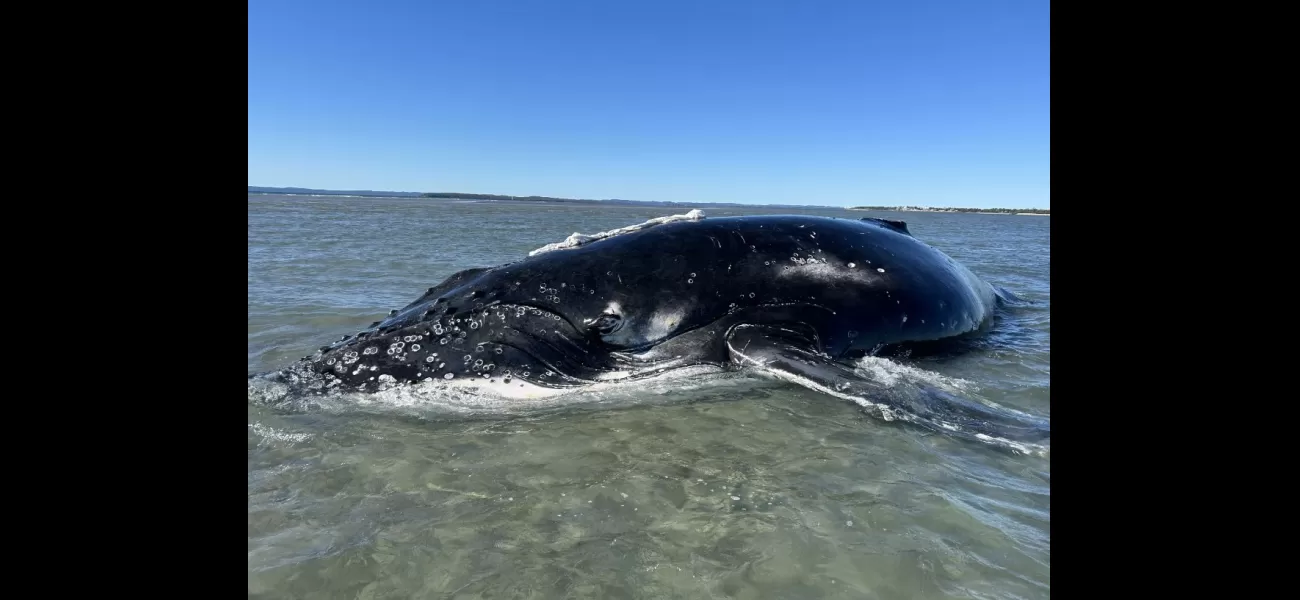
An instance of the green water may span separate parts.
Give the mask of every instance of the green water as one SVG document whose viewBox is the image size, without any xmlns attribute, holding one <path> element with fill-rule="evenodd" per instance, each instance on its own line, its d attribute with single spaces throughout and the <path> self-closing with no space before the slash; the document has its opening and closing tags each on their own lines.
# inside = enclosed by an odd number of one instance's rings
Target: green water
<svg viewBox="0 0 1300 600">
<path fill-rule="evenodd" d="M 733 374 L 658 381 L 586 396 L 582 404 L 522 412 L 458 397 L 442 403 L 385 396 L 312 406 L 248 403 L 248 590 L 251 597 L 284 598 L 1039 598 L 1050 596 L 1050 458 L 1009 453 L 872 419 L 853 405 L 787 384 Z M 456 270 L 507 262 L 571 233 L 607 230 L 686 209 L 473 203 L 417 200 L 249 196 L 249 373 L 271 370 L 380 318 Z M 951 360 L 902 365 L 878 359 L 869 365 L 881 378 L 922 379 L 1026 411 L 1050 416 L 1050 217 L 885 212 L 988 279 L 1036 302 L 1009 321 L 986 350 Z M 790 211 L 705 209 L 708 215 Z M 858 217 L 864 213 L 820 209 L 813 214 Z"/>
</svg>

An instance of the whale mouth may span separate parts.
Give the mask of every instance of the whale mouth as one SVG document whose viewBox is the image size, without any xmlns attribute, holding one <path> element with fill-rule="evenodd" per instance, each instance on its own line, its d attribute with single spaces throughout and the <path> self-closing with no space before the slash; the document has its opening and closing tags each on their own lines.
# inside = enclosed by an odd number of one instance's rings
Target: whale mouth
<svg viewBox="0 0 1300 600">
<path fill-rule="evenodd" d="M 645 357 L 605 342 L 595 329 L 579 325 L 555 307 L 533 302 L 492 301 L 485 303 L 426 312 L 421 319 L 419 312 L 408 310 L 319 351 L 285 374 L 294 380 L 301 379 L 312 389 L 372 390 L 442 380 L 457 385 L 469 383 L 499 390 L 502 386 L 565 389 L 633 378 L 686 365 L 687 357 Z"/>
<path fill-rule="evenodd" d="M 497 320 L 491 317 L 491 324 L 481 328 L 475 342 L 501 349 L 497 362 L 498 372 L 545 387 L 568 388 L 631 378 L 684 366 L 690 361 L 683 357 L 669 360 L 644 358 L 637 353 L 653 348 L 666 340 L 657 340 L 632 348 L 616 347 L 605 342 L 592 329 L 578 325 L 562 313 L 548 307 L 529 303 L 502 303 L 483 309 L 492 314 L 511 314 L 514 318 Z"/>
</svg>

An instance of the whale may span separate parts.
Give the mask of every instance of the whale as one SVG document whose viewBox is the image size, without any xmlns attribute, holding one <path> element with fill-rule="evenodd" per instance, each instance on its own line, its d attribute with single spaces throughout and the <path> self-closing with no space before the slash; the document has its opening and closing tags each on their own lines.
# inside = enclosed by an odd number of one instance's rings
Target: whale
<svg viewBox="0 0 1300 600">
<path fill-rule="evenodd" d="M 579 235 L 543 247 L 514 262 L 458 271 L 368 328 L 323 347 L 274 375 L 302 393 L 375 392 L 401 385 L 455 386 L 509 400 L 543 397 L 595 385 L 627 383 L 690 367 L 753 372 L 853 402 L 888 421 L 906 421 L 942 433 L 1014 444 L 1045 442 L 1050 436 L 1049 420 L 926 387 L 922 393 L 898 394 L 854 369 L 854 362 L 866 356 L 950 352 L 991 331 L 1014 294 L 990 284 L 940 250 L 913 236 L 906 222 L 872 217 L 855 219 L 804 215 L 754 215 L 705 218 L 700 210 L 596 235 Z"/>
</svg>

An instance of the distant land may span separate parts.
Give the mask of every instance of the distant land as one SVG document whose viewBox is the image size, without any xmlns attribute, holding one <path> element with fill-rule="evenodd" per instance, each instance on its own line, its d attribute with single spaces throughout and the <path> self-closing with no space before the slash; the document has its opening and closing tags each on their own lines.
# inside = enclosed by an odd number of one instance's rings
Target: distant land
<svg viewBox="0 0 1300 600">
<path fill-rule="evenodd" d="M 417 192 L 400 192 L 361 190 L 345 191 L 287 187 L 281 188 L 257 186 L 248 186 L 248 194 L 359 197 L 421 198 L 449 200 L 468 200 L 498 202 L 530 202 L 643 206 L 688 207 L 721 207 L 760 206 L 780 208 L 827 208 L 838 209 L 844 207 L 809 205 L 783 204 L 749 205 L 741 203 L 653 201 L 614 199 L 577 199 L 535 196 L 513 196 L 509 195 L 447 192 L 421 193 Z"/>
<path fill-rule="evenodd" d="M 1021 209 L 997 208 L 954 208 L 906 206 L 857 206 L 846 208 L 850 210 L 908 212 L 952 212 L 994 214 L 1012 214 L 1050 216 L 1050 209 L 1039 209 L 1035 208 Z"/>
<path fill-rule="evenodd" d="M 359 190 L 330 190 L 290 187 L 276 187 L 248 186 L 248 194 L 363 197 L 418 198 L 504 202 L 535 202 L 554 203 L 635 205 L 677 207 L 721 207 L 758 206 L 772 208 L 819 208 L 842 209 L 847 207 L 803 204 L 756 204 L 709 202 L 680 202 L 613 199 L 576 199 L 539 196 L 521 196 L 452 192 L 406 192 Z M 846 209 L 891 212 L 952 212 L 1002 214 L 1050 215 L 1050 209 L 964 208 L 935 208 L 911 206 L 854 206 Z"/>
<path fill-rule="evenodd" d="M 741 203 L 656 201 L 617 199 L 576 199 L 536 196 L 515 196 L 492 194 L 460 193 L 453 192 L 437 192 L 421 194 L 425 198 L 489 201 L 557 203 L 635 205 L 677 207 L 727 207 L 760 206 L 783 208 L 838 208 L 829 206 L 782 204 L 752 205 Z"/>
<path fill-rule="evenodd" d="M 248 186 L 248 193 L 287 195 L 321 195 L 344 196 L 389 197 L 419 197 L 423 194 L 419 192 L 405 192 L 358 190 L 347 191 L 315 189 L 292 187 L 272 187 Z"/>
</svg>

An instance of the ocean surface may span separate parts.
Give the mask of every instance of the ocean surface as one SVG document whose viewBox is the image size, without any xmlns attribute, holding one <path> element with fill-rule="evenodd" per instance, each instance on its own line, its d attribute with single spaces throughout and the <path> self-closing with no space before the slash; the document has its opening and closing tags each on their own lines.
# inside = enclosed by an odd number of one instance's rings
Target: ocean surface
<svg viewBox="0 0 1300 600">
<path fill-rule="evenodd" d="M 250 393 L 248 404 L 248 593 L 250 598 L 835 598 L 874 599 L 971 598 L 1046 598 L 1050 596 L 1050 455 L 1016 453 L 872 418 L 853 404 L 787 383 L 739 375 L 673 378 L 618 388 L 543 410 L 522 411 L 461 397 L 440 399 L 392 393 L 314 404 L 269 401 Z M 274 370 L 383 318 L 458 270 L 510 262 L 574 232 L 595 233 L 685 211 L 689 208 L 248 195 L 248 374 Z M 913 234 L 1033 304 L 1015 309 L 984 346 L 962 357 L 925 361 L 866 359 L 862 366 L 880 381 L 917 381 L 1050 418 L 1050 217 L 945 213 L 704 207 L 707 217 L 740 214 L 800 213 L 856 218 L 869 215 L 905 220 Z"/>
</svg>

